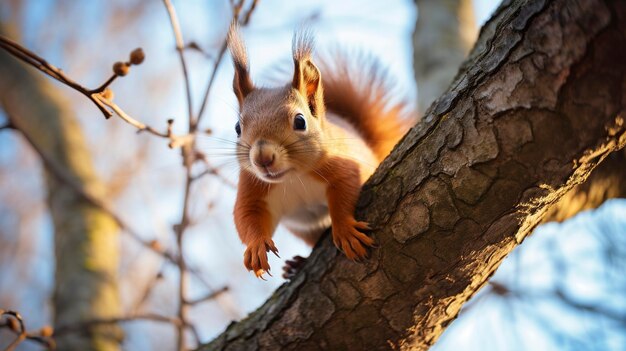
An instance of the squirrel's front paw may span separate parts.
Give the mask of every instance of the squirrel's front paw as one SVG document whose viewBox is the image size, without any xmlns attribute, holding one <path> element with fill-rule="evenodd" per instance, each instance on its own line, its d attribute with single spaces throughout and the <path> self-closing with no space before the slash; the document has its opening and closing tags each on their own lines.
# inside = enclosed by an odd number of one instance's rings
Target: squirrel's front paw
<svg viewBox="0 0 626 351">
<path fill-rule="evenodd" d="M 267 273 L 271 276 L 269 272 L 270 268 L 268 261 L 267 252 L 272 251 L 278 258 L 278 251 L 273 242 L 272 239 L 261 239 L 248 244 L 244 254 L 244 264 L 247 269 L 253 271 L 257 278 L 264 279 L 262 274 Z"/>
<path fill-rule="evenodd" d="M 343 251 L 348 258 L 353 260 L 365 257 L 367 254 L 366 246 L 371 247 L 375 244 L 374 240 L 357 229 L 366 230 L 370 229 L 366 222 L 357 222 L 354 218 L 341 223 L 333 223 L 332 230 L 333 241 L 336 247 Z"/>
</svg>

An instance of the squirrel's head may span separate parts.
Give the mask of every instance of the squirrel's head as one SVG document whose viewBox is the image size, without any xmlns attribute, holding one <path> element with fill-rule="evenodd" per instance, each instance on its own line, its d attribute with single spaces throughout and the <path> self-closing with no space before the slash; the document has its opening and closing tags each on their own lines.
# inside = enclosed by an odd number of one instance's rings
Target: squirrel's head
<svg viewBox="0 0 626 351">
<path fill-rule="evenodd" d="M 240 165 L 244 170 L 251 172 L 258 178 L 266 182 L 275 183 L 282 182 L 288 173 L 308 173 L 323 156 L 323 133 L 325 113 L 321 76 L 320 72 L 311 59 L 312 37 L 307 31 L 299 31 L 294 35 L 293 44 L 294 75 L 291 84 L 278 88 L 265 88 L 255 87 L 250 78 L 248 61 L 245 46 L 237 30 L 237 24 L 232 24 L 228 36 L 228 45 L 233 58 L 235 70 L 233 84 L 233 88 L 239 102 L 240 109 L 239 120 L 234 127 L 238 139 L 237 154 Z"/>
</svg>

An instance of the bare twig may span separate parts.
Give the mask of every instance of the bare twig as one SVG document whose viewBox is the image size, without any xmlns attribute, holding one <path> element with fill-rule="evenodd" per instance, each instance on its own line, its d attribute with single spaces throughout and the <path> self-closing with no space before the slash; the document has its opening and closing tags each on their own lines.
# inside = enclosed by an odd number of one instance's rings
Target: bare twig
<svg viewBox="0 0 626 351">
<path fill-rule="evenodd" d="M 203 159 L 198 157 L 198 153 L 195 149 L 195 138 L 200 120 L 207 105 L 209 94 L 216 78 L 218 69 L 226 50 L 226 38 L 223 42 L 215 61 L 198 115 L 193 117 L 189 76 L 184 55 L 185 45 L 175 9 L 170 0 L 163 0 L 165 6 L 169 16 L 174 35 L 184 77 L 188 105 L 189 137 L 181 148 L 186 172 L 183 206 L 180 223 L 175 226 L 176 238 L 176 243 L 178 250 L 179 283 L 178 290 L 179 300 L 178 317 L 183 323 L 177 327 L 177 346 L 179 351 L 185 350 L 184 326 L 186 322 L 187 310 L 190 304 L 186 303 L 187 267 L 183 250 L 183 239 L 185 232 L 189 225 L 189 207 L 192 182 L 200 177 L 192 175 L 192 165 L 196 160 Z M 245 1 L 241 0 L 236 1 L 232 0 L 231 5 L 233 13 L 233 19 L 238 20 Z M 248 23 L 252 14 L 259 0 L 253 0 L 252 4 L 244 18 L 244 25 Z M 210 166 L 207 161 L 207 174 L 219 176 L 219 172 Z M 235 186 L 231 182 L 227 181 L 228 185 Z M 224 177 L 219 178 L 225 181 Z"/>
<path fill-rule="evenodd" d="M 97 88 L 90 91 L 91 94 L 95 94 L 103 92 L 118 76 L 117 74 L 113 74 L 111 77 Z"/>
<path fill-rule="evenodd" d="M 191 160 L 192 152 L 195 145 L 195 136 L 196 122 L 193 115 L 193 109 L 191 97 L 191 92 L 189 76 L 184 55 L 184 41 L 175 9 L 170 0 L 162 0 L 165 6 L 169 16 L 171 26 L 175 37 L 176 47 L 179 56 L 184 78 L 188 109 L 188 127 L 190 139 L 182 148 L 182 153 L 186 174 L 184 190 L 183 210 L 180 223 L 175 227 L 176 241 L 178 252 L 178 266 L 179 276 L 178 295 L 179 299 L 178 310 L 178 319 L 182 322 L 177 327 L 176 333 L 177 337 L 177 349 L 180 351 L 186 350 L 185 334 L 184 336 L 187 313 L 187 306 L 184 302 L 186 298 L 187 279 L 185 258 L 183 250 L 183 236 L 188 224 L 188 214 L 191 184 L 193 180 L 191 173 L 191 167 L 194 160 Z"/>
<path fill-rule="evenodd" d="M 209 78 L 209 80 L 202 102 L 200 109 L 197 116 L 195 128 L 198 126 L 208 103 L 208 98 L 216 78 L 218 69 L 221 63 L 227 48 L 227 43 L 225 38 L 215 59 L 212 72 Z M 236 1 L 231 1 L 232 15 L 233 20 L 239 20 L 240 14 L 242 10 L 245 0 L 240 0 Z M 241 23 L 242 27 L 248 25 L 252 15 L 258 4 L 258 0 L 253 0 L 252 4 L 244 16 L 244 19 Z"/>
<path fill-rule="evenodd" d="M 208 301 L 214 299 L 221 294 L 226 292 L 230 290 L 228 286 L 225 286 L 212 292 L 202 297 L 192 300 L 187 300 L 186 299 L 185 304 L 192 306 Z"/>
<path fill-rule="evenodd" d="M 185 49 L 186 49 L 194 50 L 202 54 L 205 58 L 210 59 L 212 58 L 212 55 L 199 46 L 199 44 L 193 41 L 185 45 Z"/>
<path fill-rule="evenodd" d="M 165 138 L 172 138 L 172 136 L 168 135 L 170 133 L 165 133 L 157 131 L 141 122 L 140 122 L 126 114 L 119 106 L 112 101 L 103 97 L 101 93 L 97 94 L 94 94 L 96 99 L 97 99 L 105 105 L 109 107 L 123 120 L 138 129 L 138 132 L 147 131 L 157 136 Z"/>
<path fill-rule="evenodd" d="M 192 136 L 188 134 L 186 135 L 176 135 L 172 133 L 172 120 L 168 120 L 168 127 L 167 132 L 163 133 L 137 120 L 125 113 L 119 106 L 109 99 L 108 99 L 101 93 L 96 93 L 93 97 L 104 105 L 109 107 L 123 120 L 137 129 L 137 132 L 140 133 L 145 131 L 157 136 L 169 139 L 170 141 L 168 145 L 171 148 L 178 148 L 192 141 Z"/>
<path fill-rule="evenodd" d="M 251 5 L 247 12 L 246 13 L 242 22 L 242 26 L 243 24 L 244 26 L 248 24 L 251 18 L 252 13 L 253 13 L 256 8 L 258 4 L 259 0 L 253 0 Z"/>
<path fill-rule="evenodd" d="M 219 168 L 213 167 L 210 163 L 206 158 L 206 157 L 200 156 L 196 157 L 201 160 L 205 163 L 206 169 L 192 177 L 192 181 L 195 181 L 207 175 L 212 175 L 218 178 L 225 184 L 231 188 L 236 189 L 236 184 L 230 179 L 224 176 L 221 172 Z"/>
<path fill-rule="evenodd" d="M 51 336 L 52 332 L 50 327 L 45 327 L 35 332 L 29 332 L 26 330 L 22 316 L 16 311 L 0 309 L 0 328 L 6 327 L 18 335 L 3 351 L 13 351 L 23 340 L 30 340 L 38 343 L 50 350 L 56 350 L 56 345 Z"/>
<path fill-rule="evenodd" d="M 189 325 L 185 324 L 178 318 L 166 316 L 154 313 L 146 313 L 142 314 L 137 314 L 126 316 L 106 318 L 100 318 L 80 321 L 73 324 L 60 326 L 54 331 L 54 335 L 57 336 L 82 330 L 91 327 L 99 325 L 116 324 L 126 322 L 131 322 L 145 320 L 171 324 L 176 326 L 189 327 Z"/>
<path fill-rule="evenodd" d="M 626 326 L 626 313 L 621 313 L 617 310 L 610 310 L 602 307 L 600 303 L 596 304 L 580 301 L 567 294 L 563 289 L 559 288 L 542 292 L 532 291 L 520 291 L 512 288 L 502 283 L 495 281 L 490 281 L 491 292 L 497 295 L 504 296 L 511 296 L 515 298 L 538 299 L 555 299 L 560 302 L 575 309 L 600 315 Z"/>
<path fill-rule="evenodd" d="M 136 314 L 141 308 L 151 294 L 155 285 L 163 279 L 163 267 L 161 267 L 157 274 L 150 280 L 144 289 L 142 294 L 135 304 L 132 310 Z"/>
<path fill-rule="evenodd" d="M 34 53 L 11 40 L 0 35 L 0 47 L 2 48 L 15 57 L 28 64 L 36 68 L 49 76 L 66 85 L 80 92 L 92 101 L 100 110 L 106 118 L 110 118 L 112 115 L 101 103 L 92 97 L 91 90 L 84 87 L 65 75 L 62 71 Z"/>
<path fill-rule="evenodd" d="M 178 316 L 181 321 L 186 322 L 186 319 L 188 307 L 184 302 L 186 298 L 187 276 L 186 271 L 187 269 L 183 249 L 183 236 L 188 225 L 189 221 L 188 217 L 190 193 L 192 181 L 191 168 L 191 164 L 188 162 L 185 163 L 186 171 L 186 177 L 184 195 L 184 201 L 181 221 L 176 231 L 176 243 L 178 248 L 179 286 L 178 292 L 179 294 L 179 301 Z M 179 351 L 186 351 L 184 332 L 183 326 L 178 326 L 177 335 L 177 343 Z M 186 147 L 182 149 L 184 158 L 189 153 L 189 148 Z"/>
<path fill-rule="evenodd" d="M 178 52 L 184 77 L 186 94 L 188 109 L 188 118 L 192 121 L 190 125 L 195 125 L 195 122 L 193 122 L 193 108 L 189 76 L 186 61 L 184 55 L 185 44 L 184 43 L 182 33 L 175 9 L 170 0 L 163 0 L 170 19 L 171 26 L 173 30 L 175 38 L 176 44 L 176 48 Z"/>
<path fill-rule="evenodd" d="M 155 129 L 144 124 L 131 117 L 109 99 L 105 97 L 105 89 L 115 80 L 118 75 L 116 74 L 112 76 L 104 83 L 96 89 L 89 89 L 76 82 L 63 73 L 60 69 L 50 64 L 45 60 L 17 43 L 0 35 L 0 47 L 15 57 L 39 70 L 49 76 L 83 94 L 96 105 L 107 119 L 114 115 L 107 107 L 111 108 L 118 116 L 128 123 L 132 125 L 140 131 L 146 131 L 157 136 L 170 139 L 170 148 L 179 147 L 183 145 L 185 140 L 190 139 L 185 136 L 178 136 L 159 132 Z"/>
</svg>

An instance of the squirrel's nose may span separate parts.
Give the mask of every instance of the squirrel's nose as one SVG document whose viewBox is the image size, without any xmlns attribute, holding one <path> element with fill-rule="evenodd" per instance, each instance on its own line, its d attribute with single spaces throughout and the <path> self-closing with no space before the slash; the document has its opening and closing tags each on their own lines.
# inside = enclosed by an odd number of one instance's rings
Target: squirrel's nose
<svg viewBox="0 0 626 351">
<path fill-rule="evenodd" d="M 260 167 L 270 167 L 273 163 L 275 159 L 275 155 L 273 153 L 269 154 L 266 154 L 260 153 L 256 159 L 255 160 L 255 164 Z"/>
<path fill-rule="evenodd" d="M 255 166 L 262 168 L 266 168 L 270 167 L 274 164 L 276 159 L 276 155 L 274 145 L 264 140 L 258 140 L 255 145 L 252 151 L 251 157 L 253 162 Z"/>
</svg>

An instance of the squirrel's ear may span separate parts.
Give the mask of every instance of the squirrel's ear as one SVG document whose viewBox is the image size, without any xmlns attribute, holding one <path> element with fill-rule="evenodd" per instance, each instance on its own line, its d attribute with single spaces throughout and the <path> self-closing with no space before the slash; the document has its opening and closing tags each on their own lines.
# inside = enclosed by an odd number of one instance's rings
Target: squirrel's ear
<svg viewBox="0 0 626 351">
<path fill-rule="evenodd" d="M 245 45 L 239 33 L 238 24 L 234 19 L 230 27 L 227 38 L 227 42 L 233 61 L 234 67 L 234 71 L 233 89 L 241 106 L 245 97 L 255 88 L 250 78 L 247 54 Z"/>
<path fill-rule="evenodd" d="M 311 58 L 311 54 L 313 46 L 312 36 L 307 30 L 299 30 L 294 35 L 292 44 L 294 65 L 295 69 L 292 83 L 292 87 L 300 92 L 307 100 L 311 113 L 316 117 L 324 116 L 324 111 L 323 92 L 321 74 L 318 68 L 313 62 Z"/>
</svg>

